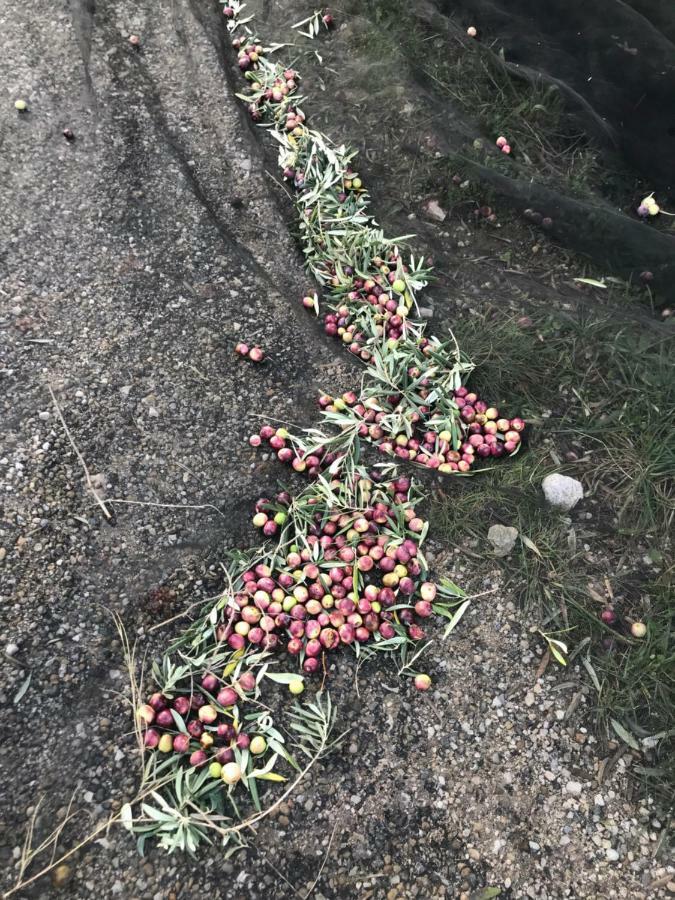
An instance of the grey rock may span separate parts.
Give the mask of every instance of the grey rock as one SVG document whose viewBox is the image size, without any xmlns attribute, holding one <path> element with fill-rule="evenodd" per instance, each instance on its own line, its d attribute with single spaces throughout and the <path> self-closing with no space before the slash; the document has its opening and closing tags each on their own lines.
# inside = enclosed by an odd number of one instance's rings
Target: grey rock
<svg viewBox="0 0 675 900">
<path fill-rule="evenodd" d="M 496 524 L 491 526 L 488 532 L 488 539 L 493 547 L 494 554 L 499 557 L 507 556 L 513 549 L 519 534 L 518 530 L 515 527 Z"/>
<path fill-rule="evenodd" d="M 547 475 L 543 480 L 542 487 L 546 500 L 550 506 L 566 511 L 571 510 L 584 496 L 583 486 L 578 480 L 558 473 Z"/>
</svg>

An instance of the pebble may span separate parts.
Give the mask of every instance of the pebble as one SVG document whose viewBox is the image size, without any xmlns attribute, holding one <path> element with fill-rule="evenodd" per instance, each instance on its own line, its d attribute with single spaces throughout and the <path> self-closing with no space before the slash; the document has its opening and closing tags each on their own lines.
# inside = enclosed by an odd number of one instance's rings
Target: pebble
<svg viewBox="0 0 675 900">
<path fill-rule="evenodd" d="M 488 531 L 488 540 L 492 545 L 495 556 L 500 557 L 507 556 L 513 549 L 519 534 L 518 529 L 511 526 L 506 526 L 499 524 L 493 524 Z"/>
<path fill-rule="evenodd" d="M 71 867 L 66 864 L 61 864 L 52 871 L 51 880 L 54 887 L 58 889 L 65 886 L 70 880 L 72 873 Z"/>
<path fill-rule="evenodd" d="M 566 793 L 572 796 L 579 796 L 582 792 L 582 785 L 580 782 L 571 780 L 566 783 L 565 788 Z"/>
<path fill-rule="evenodd" d="M 542 487 L 547 503 L 554 508 L 569 512 L 584 496 L 583 486 L 578 480 L 558 473 L 554 473 L 545 477 L 542 482 Z"/>
<path fill-rule="evenodd" d="M 447 213 L 440 205 L 436 199 L 429 199 L 423 206 L 423 210 L 426 216 L 431 219 L 438 222 L 442 222 L 447 218 Z"/>
</svg>

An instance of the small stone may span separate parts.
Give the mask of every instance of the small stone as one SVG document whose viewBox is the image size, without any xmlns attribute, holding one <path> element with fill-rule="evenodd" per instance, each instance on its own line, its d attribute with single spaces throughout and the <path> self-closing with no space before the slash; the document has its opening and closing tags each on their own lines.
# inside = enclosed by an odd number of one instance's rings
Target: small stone
<svg viewBox="0 0 675 900">
<path fill-rule="evenodd" d="M 99 492 L 105 491 L 107 484 L 107 477 L 102 473 L 96 473 L 91 476 L 91 483 L 94 489 Z"/>
<path fill-rule="evenodd" d="M 619 853 L 615 849 L 610 847 L 605 852 L 606 857 L 609 862 L 615 862 L 619 860 Z"/>
<path fill-rule="evenodd" d="M 565 792 L 572 796 L 579 796 L 582 792 L 582 783 L 575 781 L 569 781 L 565 786 Z"/>
<path fill-rule="evenodd" d="M 65 886 L 71 878 L 72 872 L 71 868 L 65 864 L 61 864 L 54 869 L 51 877 L 52 883 L 55 888 L 60 888 Z"/>
<path fill-rule="evenodd" d="M 525 705 L 530 708 L 536 701 L 536 697 L 532 691 L 528 691 L 525 697 Z"/>
<path fill-rule="evenodd" d="M 515 527 L 496 524 L 491 526 L 488 532 L 488 539 L 492 545 L 495 556 L 500 557 L 506 557 L 514 548 L 519 532 Z"/>
<path fill-rule="evenodd" d="M 546 500 L 552 507 L 566 511 L 571 510 L 584 496 L 583 486 L 579 481 L 573 478 L 556 473 L 545 476 L 542 482 L 542 487 Z"/>
<path fill-rule="evenodd" d="M 5 654 L 9 657 L 14 657 L 19 651 L 19 646 L 15 643 L 8 643 L 5 648 Z"/>
<path fill-rule="evenodd" d="M 447 213 L 439 204 L 437 200 L 432 199 L 427 201 L 423 206 L 423 210 L 426 216 L 431 219 L 438 222 L 442 222 L 447 218 Z"/>
</svg>

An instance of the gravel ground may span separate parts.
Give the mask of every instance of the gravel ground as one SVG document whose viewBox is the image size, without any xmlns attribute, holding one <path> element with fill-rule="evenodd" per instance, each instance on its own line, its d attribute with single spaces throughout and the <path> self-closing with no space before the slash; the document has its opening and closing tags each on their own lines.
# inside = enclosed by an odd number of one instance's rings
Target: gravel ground
<svg viewBox="0 0 675 900">
<path fill-rule="evenodd" d="M 238 106 L 216 10 L 207 3 L 85 2 L 34 3 L 29 17 L 18 0 L 6 0 L 0 18 L 3 35 L 0 175 L 5 186 L 0 293 L 1 446 L 0 571 L 1 626 L 0 701 L 3 710 L 0 840 L 3 888 L 13 884 L 27 824 L 40 797 L 39 836 L 64 817 L 73 791 L 82 832 L 102 821 L 134 792 L 138 765 L 126 707 L 127 677 L 111 612 L 119 613 L 142 652 L 155 653 L 162 638 L 147 629 L 217 587 L 219 551 L 254 540 L 247 524 L 251 504 L 281 473 L 244 442 L 256 413 L 289 421 L 310 421 L 315 392 L 354 380 L 353 370 L 295 302 L 306 284 L 286 220 L 290 212 L 272 190 L 261 145 Z M 600 747 L 587 727 L 592 700 L 579 671 L 540 670 L 541 647 L 505 594 L 489 562 L 432 545 L 435 567 L 481 596 L 448 644 L 435 644 L 429 660 L 436 687 L 422 698 L 380 662 L 361 668 L 356 688 L 353 661 L 340 657 L 328 679 L 342 727 L 352 729 L 342 749 L 318 768 L 297 795 L 261 826 L 252 848 L 225 863 L 214 849 L 195 861 L 156 854 L 140 860 L 127 833 L 114 830 L 72 858 L 68 896 L 187 898 L 203 894 L 231 898 L 380 898 L 485 897 L 562 897 L 647 897 L 675 889 L 658 853 L 664 831 L 650 802 L 626 799 L 630 752 Z M 239 337 L 261 342 L 271 359 L 259 368 L 233 360 L 232 347 Z M 80 462 L 60 420 L 49 387 L 113 520 L 107 523 L 87 487 Z M 23 895 L 51 897 L 57 890 L 46 878 Z M 27 100 L 28 113 L 13 110 L 16 97 Z M 131 32 L 142 36 L 140 50 L 128 44 Z"/>
</svg>

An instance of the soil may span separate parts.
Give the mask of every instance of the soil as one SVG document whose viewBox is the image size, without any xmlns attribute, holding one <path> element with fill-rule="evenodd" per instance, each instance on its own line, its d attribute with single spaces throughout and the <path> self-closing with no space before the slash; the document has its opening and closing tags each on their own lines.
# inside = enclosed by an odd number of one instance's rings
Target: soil
<svg viewBox="0 0 675 900">
<path fill-rule="evenodd" d="M 141 657 L 152 658 L 181 623 L 151 628 L 219 587 L 222 551 L 255 542 L 249 510 L 284 474 L 245 440 L 261 417 L 308 424 L 317 392 L 355 383 L 358 370 L 296 301 L 308 286 L 293 237 L 291 205 L 274 181 L 275 155 L 233 94 L 240 86 L 217 5 L 177 0 L 169 5 L 114 0 L 100 7 L 89 0 L 25 5 L 7 0 L 0 17 L 3 36 L 1 125 L 3 198 L 1 308 L 0 580 L 2 733 L 0 843 L 3 889 L 14 884 L 28 823 L 39 801 L 36 832 L 41 838 L 65 817 L 70 799 L 82 815 L 63 835 L 63 849 L 134 795 L 139 763 L 130 724 L 127 675 L 113 614 L 119 614 Z M 141 860 L 128 833 L 116 828 L 72 857 L 64 895 L 112 897 L 342 898 L 477 897 L 556 897 L 648 897 L 666 890 L 670 875 L 660 856 L 663 829 L 650 800 L 629 795 L 631 751 L 598 743 L 590 728 L 592 697 L 577 665 L 563 674 L 542 664 L 542 643 L 510 599 L 490 558 L 431 543 L 436 569 L 480 596 L 450 640 L 435 643 L 428 659 L 435 688 L 422 697 L 380 660 L 360 669 L 357 691 L 353 660 L 341 655 L 332 662 L 327 683 L 349 737 L 275 817 L 262 823 L 248 850 L 224 862 L 216 847 L 194 860 L 151 852 Z M 526 312 L 528 302 L 569 304 L 589 302 L 561 255 L 515 222 L 490 231 L 454 209 L 447 223 L 430 222 L 422 213 L 448 132 L 448 111 L 434 109 L 420 86 L 369 66 L 355 16 L 333 38 L 297 50 L 316 127 L 359 146 L 378 217 L 390 234 L 413 231 L 439 267 L 432 312 L 439 332 L 455 317 L 496 303 Z M 267 38 L 281 41 L 279 24 L 301 18 L 293 3 L 253 3 Z M 269 360 L 258 367 L 235 358 L 232 347 L 239 338 L 264 346 Z M 528 270 L 499 258 L 511 248 L 533 247 L 540 248 Z M 45 877 L 21 895 L 51 897 L 58 889 Z M 107 520 L 87 486 L 82 461 L 112 517 Z M 25 114 L 13 109 L 17 96 L 28 101 Z"/>
</svg>

